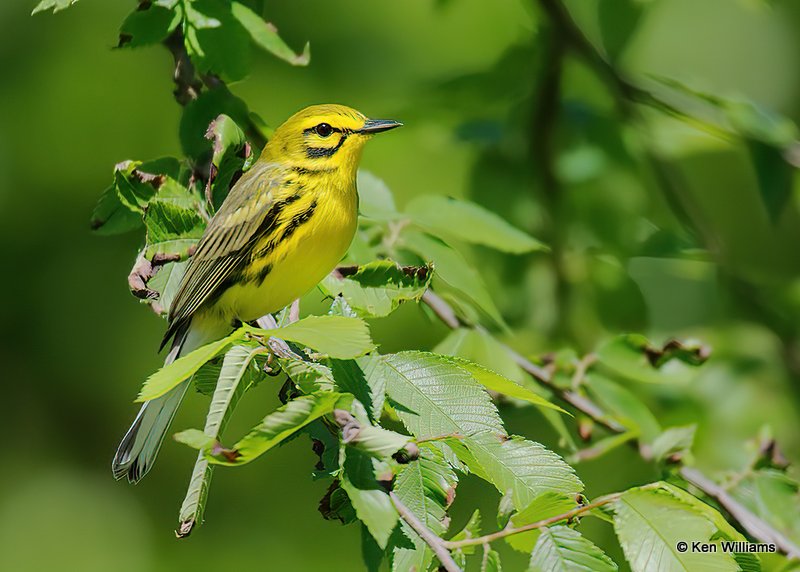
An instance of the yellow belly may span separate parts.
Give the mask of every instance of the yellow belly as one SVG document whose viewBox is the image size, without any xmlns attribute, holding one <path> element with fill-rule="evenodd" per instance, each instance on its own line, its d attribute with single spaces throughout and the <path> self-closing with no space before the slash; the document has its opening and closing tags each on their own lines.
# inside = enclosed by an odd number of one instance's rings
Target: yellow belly
<svg viewBox="0 0 800 572">
<path fill-rule="evenodd" d="M 354 197 L 334 197 L 328 196 L 318 199 L 315 213 L 288 238 L 278 243 L 270 254 L 260 259 L 254 259 L 249 270 L 245 270 L 243 280 L 229 288 L 214 305 L 214 309 L 230 320 L 252 321 L 268 313 L 276 312 L 308 292 L 332 271 L 345 254 L 355 233 L 357 221 L 357 208 Z M 262 278 L 258 275 L 268 261 L 271 270 Z M 253 251 L 258 252 L 259 244 Z"/>
</svg>

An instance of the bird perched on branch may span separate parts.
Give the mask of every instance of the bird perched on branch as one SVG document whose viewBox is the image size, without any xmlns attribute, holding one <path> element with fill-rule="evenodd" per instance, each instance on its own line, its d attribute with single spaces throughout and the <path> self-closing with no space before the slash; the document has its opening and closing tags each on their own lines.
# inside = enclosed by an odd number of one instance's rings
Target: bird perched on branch
<svg viewBox="0 0 800 572">
<path fill-rule="evenodd" d="M 368 119 L 356 110 L 341 105 L 315 105 L 298 112 L 277 129 L 255 164 L 240 178 L 208 225 L 189 263 L 169 312 L 169 325 L 162 344 L 172 343 L 166 364 L 228 334 L 236 323 L 253 321 L 266 314 L 278 311 L 306 293 L 331 271 L 346 253 L 356 230 L 358 198 L 356 187 L 356 174 L 364 143 L 375 134 L 401 126 L 397 121 Z M 185 381 L 161 397 L 145 402 L 117 450 L 112 467 L 115 476 L 137 483 L 151 468 L 168 428 L 189 384 Z"/>
</svg>

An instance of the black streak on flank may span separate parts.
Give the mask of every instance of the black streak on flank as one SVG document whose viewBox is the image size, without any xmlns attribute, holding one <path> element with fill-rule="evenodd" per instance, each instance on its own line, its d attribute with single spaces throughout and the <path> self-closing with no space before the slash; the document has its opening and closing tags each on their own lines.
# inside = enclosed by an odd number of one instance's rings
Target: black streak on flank
<svg viewBox="0 0 800 572">
<path fill-rule="evenodd" d="M 267 264 L 260 270 L 255 279 L 259 286 L 261 285 L 267 276 L 268 276 L 272 269 L 272 264 Z"/>
<path fill-rule="evenodd" d="M 299 175 L 310 175 L 315 176 L 315 175 L 332 173 L 338 170 L 334 167 L 329 168 L 313 169 L 297 166 L 292 167 L 292 171 L 296 172 Z"/>
<path fill-rule="evenodd" d="M 306 147 L 306 156 L 309 158 L 314 158 L 331 157 L 339 150 L 347 138 L 347 134 L 343 133 L 335 146 L 331 147 Z"/>
<path fill-rule="evenodd" d="M 281 239 L 281 241 L 288 239 L 296 230 L 310 219 L 316 208 L 317 202 L 315 199 L 306 210 L 294 216 L 285 227 Z"/>
<path fill-rule="evenodd" d="M 294 194 L 277 201 L 271 205 L 256 233 L 255 236 L 262 236 L 272 231 L 280 215 L 288 205 L 290 205 L 301 198 L 301 194 Z"/>
</svg>

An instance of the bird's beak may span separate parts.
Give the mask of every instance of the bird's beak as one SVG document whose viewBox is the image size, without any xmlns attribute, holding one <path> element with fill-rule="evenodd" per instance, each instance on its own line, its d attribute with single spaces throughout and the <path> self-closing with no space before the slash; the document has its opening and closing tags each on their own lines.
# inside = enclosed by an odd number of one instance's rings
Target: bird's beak
<svg viewBox="0 0 800 572">
<path fill-rule="evenodd" d="M 362 128 L 356 131 L 359 134 L 371 135 L 393 129 L 402 126 L 403 124 L 399 122 L 391 120 L 368 119 Z"/>
</svg>

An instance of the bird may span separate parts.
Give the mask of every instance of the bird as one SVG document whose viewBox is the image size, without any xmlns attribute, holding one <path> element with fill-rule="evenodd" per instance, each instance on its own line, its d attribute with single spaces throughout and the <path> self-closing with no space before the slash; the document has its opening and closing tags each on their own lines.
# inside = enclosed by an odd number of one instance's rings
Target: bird
<svg viewBox="0 0 800 572">
<path fill-rule="evenodd" d="M 357 172 L 364 144 L 374 135 L 402 126 L 399 121 L 372 119 L 349 107 L 335 104 L 312 105 L 296 113 L 276 129 L 256 161 L 233 186 L 217 212 L 212 217 L 188 263 L 168 313 L 168 326 L 160 348 L 172 343 L 164 364 L 170 363 L 197 348 L 227 336 L 238 324 L 250 322 L 283 308 L 315 287 L 343 259 L 356 231 L 358 215 Z M 189 385 L 189 379 L 162 396 L 144 403 L 117 449 L 112 465 L 114 477 L 136 483 L 151 469 L 170 424 Z"/>
</svg>

